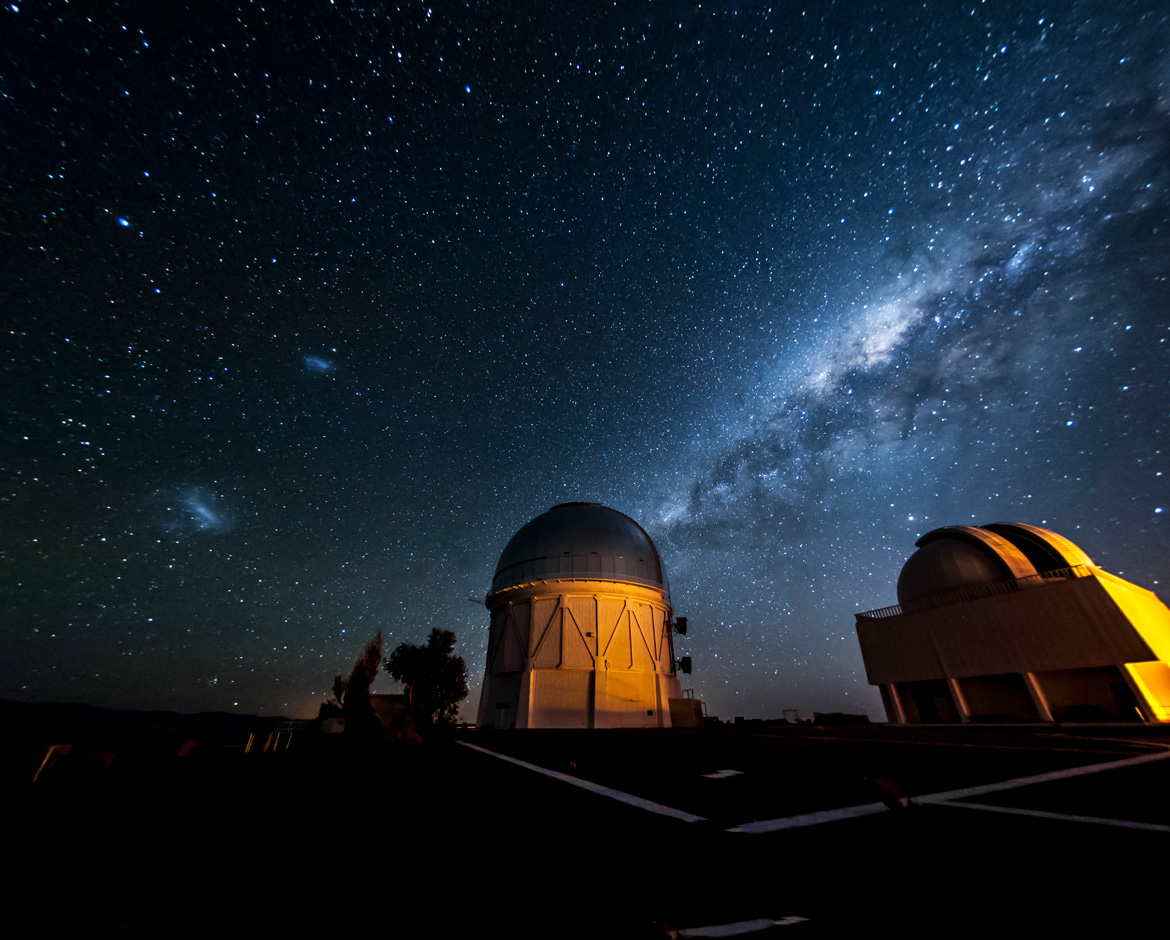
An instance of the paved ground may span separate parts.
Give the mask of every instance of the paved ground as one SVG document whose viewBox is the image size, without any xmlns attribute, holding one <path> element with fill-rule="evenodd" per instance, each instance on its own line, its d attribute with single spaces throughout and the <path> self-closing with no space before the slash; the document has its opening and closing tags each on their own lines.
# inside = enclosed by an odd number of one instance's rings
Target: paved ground
<svg viewBox="0 0 1170 940">
<path fill-rule="evenodd" d="M 297 934 L 434 936 L 495 935 L 664 937 L 721 925 L 780 922 L 755 936 L 842 937 L 895 931 L 908 937 L 1066 932 L 1074 936 L 1143 924 L 1161 902 L 1170 837 L 1170 736 L 1159 728 L 1116 727 L 903 729 L 878 727 L 694 732 L 470 732 L 457 742 L 397 752 L 388 760 L 360 757 L 335 748 L 256 759 L 222 753 L 17 787 L 12 800 L 13 854 L 22 864 L 12 892 L 17 905 L 46 923 L 113 926 L 125 934 L 290 929 Z M 1001 788 L 992 785 L 1039 775 L 1045 782 Z M 1070 776 L 1093 764 L 1114 769 Z"/>
<path fill-rule="evenodd" d="M 947 732 L 874 726 L 860 729 L 802 727 L 774 729 L 770 732 L 666 733 L 649 736 L 636 732 L 484 732 L 465 738 L 468 743 L 545 768 L 640 796 L 727 826 L 919 796 L 1162 752 L 1170 746 L 1170 735 L 1113 728 L 1108 731 L 1083 727 L 1062 733 L 1005 731 L 1002 726 L 957 729 Z M 1170 806 L 1148 807 L 1152 822 L 1170 823 Z"/>
</svg>

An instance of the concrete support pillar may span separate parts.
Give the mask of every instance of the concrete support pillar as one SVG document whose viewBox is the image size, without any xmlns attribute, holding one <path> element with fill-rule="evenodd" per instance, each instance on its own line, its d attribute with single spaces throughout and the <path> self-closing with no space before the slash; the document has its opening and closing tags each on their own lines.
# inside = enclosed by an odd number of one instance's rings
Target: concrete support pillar
<svg viewBox="0 0 1170 940">
<path fill-rule="evenodd" d="M 952 700 L 960 716 L 961 722 L 966 723 L 971 722 L 971 716 L 969 706 L 960 686 L 959 681 L 955 678 L 948 677 L 946 681 L 951 695 Z"/>
<path fill-rule="evenodd" d="M 1048 701 L 1034 673 L 1028 672 L 1023 674 L 1024 681 L 1041 720 L 1047 722 L 1054 722 L 1054 718 Z"/>
<path fill-rule="evenodd" d="M 883 695 L 883 701 L 887 708 L 887 717 L 890 722 L 896 724 L 903 725 L 908 724 L 905 711 L 897 685 L 893 683 L 889 683 L 882 687 Z"/>
<path fill-rule="evenodd" d="M 1162 661 L 1139 662 L 1124 665 L 1123 675 L 1134 694 L 1138 705 L 1138 709 L 1145 721 L 1170 722 L 1170 665 Z"/>
</svg>

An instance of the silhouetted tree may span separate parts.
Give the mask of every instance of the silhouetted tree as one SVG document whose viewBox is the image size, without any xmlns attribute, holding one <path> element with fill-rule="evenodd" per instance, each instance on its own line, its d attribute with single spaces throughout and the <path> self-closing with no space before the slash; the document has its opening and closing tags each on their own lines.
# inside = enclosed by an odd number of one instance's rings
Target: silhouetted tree
<svg viewBox="0 0 1170 940">
<path fill-rule="evenodd" d="M 344 709 L 343 705 L 346 691 L 348 684 L 348 680 L 337 674 L 332 687 L 332 697 L 327 699 L 321 704 L 317 718 L 318 723 L 330 718 L 339 718 L 344 717 Z"/>
<path fill-rule="evenodd" d="M 401 644 L 394 649 L 385 664 L 386 669 L 394 679 L 404 685 L 414 723 L 420 728 L 438 724 L 452 724 L 457 716 L 459 702 L 467 696 L 466 669 L 463 659 L 454 655 L 455 636 L 452 632 L 435 628 L 431 632 L 425 645 Z"/>
<path fill-rule="evenodd" d="M 373 639 L 368 643 L 362 655 L 356 662 L 349 679 L 336 676 L 333 687 L 333 698 L 322 704 L 318 720 L 342 714 L 346 720 L 346 734 L 370 737 L 380 734 L 380 725 L 370 700 L 369 690 L 380 666 L 382 651 L 382 638 L 380 630 Z"/>
<path fill-rule="evenodd" d="M 348 681 L 345 685 L 343 707 L 348 718 L 351 712 L 373 712 L 369 696 L 369 689 L 378 672 L 381 660 L 382 640 L 380 629 L 374 639 L 368 643 L 362 655 L 355 663 L 354 668 Z"/>
</svg>

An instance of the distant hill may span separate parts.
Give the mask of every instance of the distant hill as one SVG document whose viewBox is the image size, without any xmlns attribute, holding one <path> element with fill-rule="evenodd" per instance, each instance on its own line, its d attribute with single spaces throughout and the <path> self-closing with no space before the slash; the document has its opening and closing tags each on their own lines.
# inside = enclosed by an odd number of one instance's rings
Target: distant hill
<svg viewBox="0 0 1170 940">
<path fill-rule="evenodd" d="M 275 731 L 289 726 L 290 719 L 281 716 L 271 717 L 213 712 L 189 714 L 167 711 L 141 711 L 108 709 L 73 703 L 25 703 L 0 700 L 0 721 L 9 733 L 19 737 L 34 736 L 45 740 L 54 739 L 63 741 L 111 732 L 139 732 L 168 734 L 199 735 L 233 733 L 238 734 Z"/>
</svg>

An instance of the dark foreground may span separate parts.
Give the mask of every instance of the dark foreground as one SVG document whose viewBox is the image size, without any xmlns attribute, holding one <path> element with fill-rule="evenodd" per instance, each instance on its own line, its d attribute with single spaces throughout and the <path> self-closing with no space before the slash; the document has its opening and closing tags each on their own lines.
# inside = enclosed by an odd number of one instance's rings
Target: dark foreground
<svg viewBox="0 0 1170 940">
<path fill-rule="evenodd" d="M 1010 815 L 949 806 L 899 804 L 901 798 L 1157 752 L 1170 741 L 1161 729 L 1077 728 L 1039 730 L 972 727 L 918 731 L 876 728 L 779 728 L 749 734 L 726 729 L 690 732 L 467 732 L 462 740 L 706 817 L 689 823 L 639 809 L 460 746 L 457 738 L 375 754 L 303 733 L 276 754 L 208 744 L 177 758 L 173 740 L 157 738 L 153 757 L 61 766 L 34 785 L 9 777 L 10 856 L 19 870 L 9 882 L 9 923 L 36 923 L 55 935 L 67 927 L 155 935 L 292 931 L 293 936 L 522 936 L 663 937 L 681 929 L 762 919 L 805 918 L 755 936 L 851 937 L 893 932 L 904 936 L 1087 935 L 1099 929 L 1123 930 L 1148 922 L 1165 883 L 1170 834 L 1067 820 L 1070 815 L 1170 824 L 1170 760 L 996 794 L 983 801 L 1059 814 L 1062 818 Z M 736 823 L 876 802 L 900 807 L 865 817 L 765 834 L 728 833 Z M 721 769 L 741 772 L 716 779 L 704 776 Z"/>
</svg>

